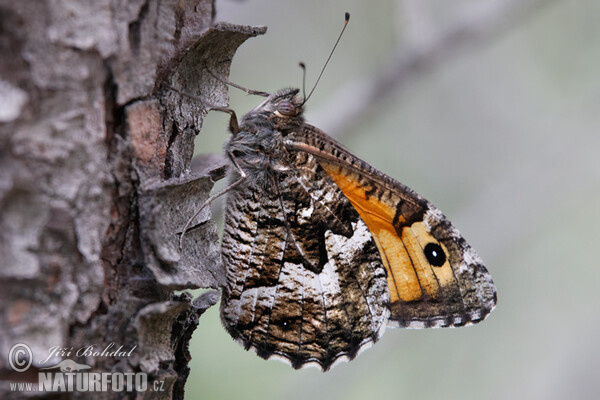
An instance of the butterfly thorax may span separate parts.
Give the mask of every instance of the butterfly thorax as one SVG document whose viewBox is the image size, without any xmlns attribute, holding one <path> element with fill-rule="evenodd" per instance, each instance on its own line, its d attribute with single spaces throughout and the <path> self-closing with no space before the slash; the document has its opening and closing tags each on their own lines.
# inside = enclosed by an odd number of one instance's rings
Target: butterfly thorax
<svg viewBox="0 0 600 400">
<path fill-rule="evenodd" d="M 225 145 L 226 153 L 234 158 L 239 167 L 248 176 L 244 185 L 257 185 L 267 190 L 271 189 L 273 181 L 280 181 L 282 176 L 290 170 L 290 154 L 283 144 L 284 137 L 300 128 L 304 123 L 302 116 L 302 101 L 297 95 L 298 89 L 284 89 L 270 96 L 258 106 L 244 115 L 241 121 L 239 132 L 234 132 Z M 234 175 L 238 174 L 237 169 L 232 167 Z"/>
</svg>

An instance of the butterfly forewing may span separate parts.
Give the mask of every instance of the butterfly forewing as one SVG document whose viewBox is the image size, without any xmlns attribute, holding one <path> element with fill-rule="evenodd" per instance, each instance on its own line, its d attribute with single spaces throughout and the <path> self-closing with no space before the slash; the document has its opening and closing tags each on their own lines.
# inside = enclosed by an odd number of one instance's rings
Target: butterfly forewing
<svg viewBox="0 0 600 400">
<path fill-rule="evenodd" d="M 413 328 L 457 326 L 480 321 L 491 312 L 496 302 L 496 293 L 491 277 L 476 254 L 456 229 L 437 208 L 410 189 L 359 159 L 317 128 L 306 124 L 299 133 L 288 137 L 286 144 L 291 148 L 309 152 L 317 157 L 319 163 L 353 205 L 367 225 L 376 243 L 386 269 L 391 301 L 390 325 Z"/>
</svg>

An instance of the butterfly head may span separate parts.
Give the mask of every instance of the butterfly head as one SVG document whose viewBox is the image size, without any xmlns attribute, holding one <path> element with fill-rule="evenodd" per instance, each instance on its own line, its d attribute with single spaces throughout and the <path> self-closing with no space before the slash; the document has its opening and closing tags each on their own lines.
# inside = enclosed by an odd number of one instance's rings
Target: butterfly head
<svg viewBox="0 0 600 400">
<path fill-rule="evenodd" d="M 298 95 L 299 89 L 284 89 L 272 95 L 273 99 L 271 101 L 274 109 L 273 114 L 277 118 L 287 119 L 297 117 L 301 115 L 303 110 L 303 100 Z"/>
<path fill-rule="evenodd" d="M 300 89 L 291 88 L 287 88 L 278 91 L 272 94 L 260 104 L 243 116 L 242 125 L 247 124 L 252 124 L 261 121 L 273 123 L 276 129 L 285 131 L 287 127 L 299 125 L 302 121 L 303 105 L 303 100 L 298 94 Z"/>
</svg>

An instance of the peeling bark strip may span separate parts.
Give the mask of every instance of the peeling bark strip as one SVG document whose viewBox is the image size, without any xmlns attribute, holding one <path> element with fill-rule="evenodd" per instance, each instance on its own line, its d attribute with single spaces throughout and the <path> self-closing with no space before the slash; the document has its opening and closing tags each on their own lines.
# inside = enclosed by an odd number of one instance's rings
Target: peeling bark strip
<svg viewBox="0 0 600 400">
<path fill-rule="evenodd" d="M 249 37 L 263 33 L 265 29 L 219 24 L 210 28 L 214 12 L 211 0 L 171 1 L 64 0 L 60 2 L 40 1 L 0 1 L 0 212 L 0 397 L 19 397 L 23 394 L 10 392 L 9 382 L 37 382 L 37 368 L 58 363 L 41 364 L 53 346 L 77 349 L 94 344 L 100 349 L 113 342 L 127 350 L 137 346 L 130 357 L 69 357 L 97 372 L 146 372 L 151 380 L 164 381 L 164 392 L 144 393 L 142 397 L 181 399 L 189 370 L 187 345 L 201 313 L 218 300 L 218 292 L 210 292 L 193 302 L 189 294 L 173 295 L 173 290 L 218 286 L 222 280 L 217 234 L 208 209 L 198 217 L 198 225 L 185 238 L 192 249 L 182 260 L 176 248 L 178 230 L 211 190 L 214 180 L 225 173 L 222 164 L 184 179 L 180 178 L 189 169 L 195 136 L 207 111 L 194 103 L 160 92 L 163 80 L 223 105 L 227 100 L 226 88 L 205 71 L 204 65 L 226 78 L 235 49 Z M 34 356 L 32 369 L 18 373 L 8 365 L 8 352 L 17 342 L 29 344 Z M 109 391 L 94 397 L 115 398 Z"/>
</svg>

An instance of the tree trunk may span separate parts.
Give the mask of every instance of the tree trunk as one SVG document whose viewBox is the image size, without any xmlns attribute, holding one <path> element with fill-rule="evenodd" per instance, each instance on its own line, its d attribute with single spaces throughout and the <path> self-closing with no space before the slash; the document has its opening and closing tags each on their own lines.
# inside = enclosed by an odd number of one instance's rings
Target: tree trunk
<svg viewBox="0 0 600 400">
<path fill-rule="evenodd" d="M 33 382 L 37 388 L 39 368 L 52 367 L 65 358 L 91 367 L 90 372 L 124 372 L 149 374 L 147 392 L 115 392 L 110 390 L 97 394 L 104 398 L 142 397 L 182 399 L 189 370 L 188 342 L 201 314 L 218 300 L 218 292 L 212 290 L 194 301 L 189 293 L 174 294 L 174 289 L 217 288 L 223 283 L 217 232 L 208 207 L 201 213 L 184 239 L 184 251 L 179 251 L 179 233 L 186 220 L 204 202 L 215 180 L 225 175 L 225 163 L 201 163 L 198 172 L 189 173 L 194 138 L 209 107 L 164 87 L 163 82 L 206 99 L 207 104 L 227 105 L 227 87 L 213 75 L 227 77 L 234 50 L 248 37 L 263 33 L 265 29 L 213 23 L 214 7 L 210 0 L 180 1 L 176 0 L 20 1 L 0 0 L 0 8 L 0 266 L 0 372 L 0 392 L 12 397 L 49 397 L 90 396 L 85 393 L 12 392 L 10 382 Z M 24 373 L 14 369 L 27 358 L 9 360 L 6 355 L 18 356 L 13 347 L 20 343 L 30 347 L 33 363 Z M 120 350 L 129 354 L 82 354 L 78 350 L 91 346 L 95 352 Z"/>
</svg>

